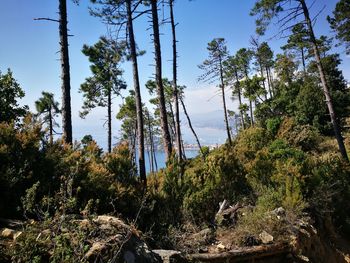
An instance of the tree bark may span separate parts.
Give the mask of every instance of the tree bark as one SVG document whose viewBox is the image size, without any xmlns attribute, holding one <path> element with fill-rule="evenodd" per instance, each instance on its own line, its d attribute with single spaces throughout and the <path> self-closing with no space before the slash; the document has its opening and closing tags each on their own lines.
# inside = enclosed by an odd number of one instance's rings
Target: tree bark
<svg viewBox="0 0 350 263">
<path fill-rule="evenodd" d="M 52 146 L 53 142 L 53 122 L 52 111 L 52 107 L 50 104 L 49 109 L 49 129 L 50 143 Z"/>
<path fill-rule="evenodd" d="M 195 138 L 199 148 L 202 155 L 204 156 L 204 152 L 203 151 L 198 137 L 192 125 L 192 123 L 186 109 L 186 107 L 182 98 L 181 97 L 179 98 L 182 105 L 183 109 L 188 121 L 189 126 Z"/>
<path fill-rule="evenodd" d="M 70 89 L 71 91 L 70 82 L 70 74 L 69 57 L 68 48 L 67 17 L 67 13 L 66 0 L 59 0 L 59 17 L 60 15 L 59 24 L 60 50 L 61 57 L 60 62 L 61 60 L 61 68 L 62 74 L 61 72 L 62 87 L 61 85 L 62 93 L 62 108 L 63 136 L 63 140 L 67 143 L 72 144 L 72 131 L 71 108 L 71 102 Z"/>
<path fill-rule="evenodd" d="M 251 125 L 253 128 L 254 124 L 253 113 L 252 104 L 251 95 L 249 92 L 249 102 L 250 118 Z M 249 79 L 247 69 L 245 72 L 246 81 L 250 80 Z"/>
<path fill-rule="evenodd" d="M 266 69 L 265 67 L 267 76 L 268 84 L 268 88 L 270 96 L 270 98 L 272 98 L 271 83 L 271 81 L 268 67 L 266 65 Z"/>
<path fill-rule="evenodd" d="M 145 164 L 144 143 L 144 132 L 143 113 L 141 97 L 139 78 L 137 56 L 136 47 L 133 28 L 133 20 L 132 15 L 131 0 L 126 0 L 127 18 L 127 25 L 129 41 L 131 58 L 133 71 L 133 76 L 135 95 L 136 104 L 137 126 L 138 155 L 139 173 L 141 181 L 146 185 L 147 184 Z"/>
<path fill-rule="evenodd" d="M 182 154 L 181 133 L 180 121 L 179 104 L 178 92 L 177 81 L 177 45 L 175 24 L 173 6 L 174 0 L 170 0 L 169 2 L 170 10 L 171 25 L 172 31 L 173 43 L 172 47 L 173 51 L 173 89 L 174 93 L 175 113 L 175 117 L 176 135 L 176 139 L 177 153 L 179 161 L 180 163 L 182 160 Z"/>
<path fill-rule="evenodd" d="M 305 58 L 304 49 L 305 48 L 301 47 L 301 53 L 302 59 L 303 71 L 305 75 L 306 73 L 306 69 Z"/>
<path fill-rule="evenodd" d="M 312 23 L 310 17 L 308 8 L 304 0 L 298 0 L 301 4 L 303 11 L 306 23 L 309 30 L 310 38 L 313 49 L 316 62 L 320 76 L 324 94 L 326 99 L 326 102 L 330 116 L 334 131 L 335 136 L 337 141 L 340 152 L 343 158 L 348 162 L 349 162 L 348 156 L 346 150 L 341 133 L 340 128 L 338 124 L 336 114 L 334 110 L 332 100 L 329 89 L 326 79 L 324 69 L 320 57 L 320 53 L 314 33 Z"/>
<path fill-rule="evenodd" d="M 111 106 L 112 102 L 111 101 L 111 89 L 109 86 L 108 91 L 107 103 L 108 119 L 108 152 L 111 153 L 112 147 L 112 116 L 111 118 L 112 113 Z"/>
<path fill-rule="evenodd" d="M 166 156 L 166 161 L 170 158 L 172 151 L 172 147 L 167 118 L 165 98 L 164 93 L 164 89 L 162 81 L 162 69 L 161 52 L 159 32 L 158 12 L 157 7 L 157 0 L 151 0 L 152 18 L 153 35 L 153 39 L 155 51 L 155 60 L 156 64 L 155 66 L 156 70 L 155 77 L 159 100 L 159 105 L 161 125 L 162 131 L 164 148 Z"/>
<path fill-rule="evenodd" d="M 219 59 L 220 75 L 221 85 L 222 96 L 224 112 L 225 123 L 226 127 L 227 135 L 230 147 L 232 144 L 230 129 L 227 114 L 226 102 L 225 95 L 225 88 L 223 76 L 223 69 L 221 57 Z"/>
<path fill-rule="evenodd" d="M 236 83 L 238 90 L 237 90 L 238 92 L 239 106 L 241 118 L 241 121 L 243 130 L 245 129 L 245 125 L 243 112 L 241 108 L 242 106 L 242 101 L 240 87 L 240 83 L 237 70 L 236 68 L 235 71 Z"/>
<path fill-rule="evenodd" d="M 151 155 L 150 153 L 151 161 L 151 171 L 153 174 L 154 170 L 154 165 L 155 161 L 154 148 L 153 134 L 152 131 L 150 118 L 148 110 L 146 113 L 147 115 L 148 131 L 149 136 L 149 140 Z"/>
</svg>

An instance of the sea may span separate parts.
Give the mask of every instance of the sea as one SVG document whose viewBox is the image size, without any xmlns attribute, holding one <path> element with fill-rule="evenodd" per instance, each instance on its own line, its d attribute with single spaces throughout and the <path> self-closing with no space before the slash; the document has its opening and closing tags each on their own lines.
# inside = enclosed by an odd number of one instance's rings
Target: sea
<svg viewBox="0 0 350 263">
<path fill-rule="evenodd" d="M 162 168 L 165 168 L 166 165 L 165 160 L 165 152 L 163 151 L 158 151 L 155 153 L 157 162 L 158 170 Z M 191 149 L 187 149 L 189 150 L 185 150 L 185 155 L 187 159 L 193 158 L 199 155 L 199 150 Z M 150 161 L 149 157 L 147 153 L 145 153 L 145 159 L 146 173 L 148 173 L 151 171 L 150 166 Z"/>
</svg>

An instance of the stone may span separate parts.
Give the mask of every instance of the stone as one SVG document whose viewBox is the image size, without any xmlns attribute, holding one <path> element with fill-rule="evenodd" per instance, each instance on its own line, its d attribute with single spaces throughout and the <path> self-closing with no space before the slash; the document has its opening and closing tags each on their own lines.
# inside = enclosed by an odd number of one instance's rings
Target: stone
<svg viewBox="0 0 350 263">
<path fill-rule="evenodd" d="M 104 215 L 101 215 L 94 219 L 93 220 L 94 223 L 101 225 L 111 225 L 115 227 L 129 229 L 129 226 L 123 222 L 123 221 L 116 217 Z"/>
<path fill-rule="evenodd" d="M 4 228 L 1 232 L 1 236 L 2 238 L 13 239 L 14 235 L 16 232 L 15 230 L 7 228 Z"/>
<path fill-rule="evenodd" d="M 216 247 L 218 251 L 225 251 L 226 250 L 226 246 L 221 243 L 219 243 Z"/>
<path fill-rule="evenodd" d="M 263 244 L 268 244 L 272 243 L 274 239 L 272 235 L 271 235 L 265 231 L 264 231 L 259 234 L 259 238 L 260 238 Z"/>
</svg>

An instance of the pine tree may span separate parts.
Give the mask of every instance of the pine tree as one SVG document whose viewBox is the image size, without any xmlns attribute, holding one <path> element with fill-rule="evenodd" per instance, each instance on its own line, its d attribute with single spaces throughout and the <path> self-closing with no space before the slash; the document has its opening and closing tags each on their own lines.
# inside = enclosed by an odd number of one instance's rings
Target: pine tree
<svg viewBox="0 0 350 263">
<path fill-rule="evenodd" d="M 333 105 L 332 98 L 330 94 L 329 84 L 327 82 L 324 69 L 321 60 L 321 55 L 316 36 L 314 32 L 312 20 L 309 13 L 309 9 L 305 0 L 275 0 L 273 1 L 257 0 L 253 9 L 252 10 L 251 15 L 258 15 L 256 22 L 258 34 L 264 34 L 271 20 L 277 16 L 279 16 L 278 23 L 281 27 L 280 32 L 282 34 L 289 30 L 292 27 L 287 25 L 290 23 L 294 23 L 296 24 L 301 23 L 306 25 L 311 46 L 313 50 L 314 58 L 316 62 L 326 102 L 333 127 L 335 136 L 338 144 L 339 150 L 343 158 L 349 163 L 349 160 L 344 143 L 340 128 L 337 121 L 337 117 Z M 296 22 L 301 15 L 304 19 L 300 22 Z"/>
<path fill-rule="evenodd" d="M 222 100 L 223 101 L 224 117 L 227 135 L 228 141 L 230 145 L 232 145 L 231 134 L 229 125 L 228 120 L 226 103 L 225 94 L 224 69 L 224 63 L 228 57 L 228 52 L 225 40 L 224 38 L 216 38 L 209 42 L 207 48 L 209 53 L 209 57 L 198 67 L 206 72 L 198 78 L 200 80 L 208 82 L 212 82 L 219 81 L 219 86 L 221 90 Z"/>
<path fill-rule="evenodd" d="M 54 100 L 54 94 L 46 92 L 42 92 L 42 97 L 35 101 L 35 106 L 38 113 L 37 115 L 39 116 L 43 116 L 43 122 L 47 124 L 49 128 L 49 132 L 50 144 L 54 143 L 53 142 L 53 137 L 54 129 L 53 127 L 58 125 L 55 121 L 55 117 L 62 112 L 60 111 L 59 107 L 59 103 Z"/>
<path fill-rule="evenodd" d="M 123 55 L 124 47 L 117 43 L 102 36 L 99 41 L 93 46 L 84 45 L 82 52 L 89 57 L 89 61 L 93 64 L 90 67 L 93 76 L 86 79 L 86 80 L 81 86 L 80 90 L 83 94 L 84 98 L 83 111 L 79 114 L 83 119 L 90 111 L 90 110 L 98 106 L 107 107 L 108 143 L 108 152 L 111 152 L 112 146 L 112 95 L 119 95 L 121 89 L 125 89 L 126 85 L 123 80 L 121 80 L 122 71 L 118 66 Z"/>
</svg>

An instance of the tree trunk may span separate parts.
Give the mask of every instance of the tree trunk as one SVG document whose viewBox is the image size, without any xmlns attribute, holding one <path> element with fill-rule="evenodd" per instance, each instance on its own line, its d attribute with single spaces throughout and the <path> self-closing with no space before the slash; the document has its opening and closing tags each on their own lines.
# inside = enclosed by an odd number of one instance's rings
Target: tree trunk
<svg viewBox="0 0 350 263">
<path fill-rule="evenodd" d="M 111 103 L 112 105 L 111 98 L 111 89 L 109 86 L 108 91 L 107 105 L 108 109 L 108 152 L 111 153 L 112 147 L 112 116 Z"/>
<path fill-rule="evenodd" d="M 330 116 L 334 131 L 335 136 L 337 141 L 340 152 L 343 158 L 348 162 L 349 162 L 348 156 L 346 150 L 341 133 L 340 128 L 338 124 L 336 114 L 334 110 L 332 100 L 329 89 L 326 79 L 323 66 L 321 62 L 320 53 L 314 33 L 312 23 L 309 15 L 309 11 L 307 6 L 304 0 L 299 0 L 302 6 L 303 11 L 309 32 L 310 36 L 311 43 L 313 47 L 314 54 L 316 62 L 320 76 L 323 89 L 326 100 L 326 102 Z"/>
<path fill-rule="evenodd" d="M 260 58 L 258 62 L 259 64 L 260 70 L 260 74 L 261 78 L 264 78 L 263 69 L 263 68 Z M 267 100 L 267 92 L 265 83 L 265 79 L 261 82 L 263 82 L 263 87 L 266 93 L 265 94 L 265 100 Z"/>
<path fill-rule="evenodd" d="M 140 88 L 137 57 L 136 47 L 133 28 L 133 20 L 132 15 L 131 0 L 126 0 L 127 18 L 127 28 L 128 32 L 130 49 L 130 53 L 132 64 L 133 72 L 133 76 L 135 95 L 136 104 L 137 126 L 137 131 L 138 151 L 138 155 L 139 173 L 141 181 L 146 185 L 147 184 L 145 164 L 144 143 L 144 134 L 143 113 Z"/>
<path fill-rule="evenodd" d="M 269 67 L 267 67 L 267 70 L 269 74 L 270 83 L 271 87 L 271 92 L 273 97 L 275 93 L 273 81 L 273 75 L 271 73 L 271 68 Z"/>
<path fill-rule="evenodd" d="M 51 104 L 49 107 L 49 129 L 50 143 L 52 146 L 53 142 L 53 124 L 52 109 Z"/>
<path fill-rule="evenodd" d="M 170 158 L 172 151 L 172 147 L 167 118 L 165 98 L 164 94 L 164 90 L 162 80 L 162 71 L 161 52 L 159 32 L 158 14 L 157 5 L 158 0 L 151 0 L 152 17 L 153 37 L 155 52 L 156 71 L 155 76 L 159 100 L 159 105 L 161 125 L 162 131 L 164 148 L 166 156 L 166 162 Z"/>
<path fill-rule="evenodd" d="M 171 137 L 171 142 L 173 146 L 173 141 L 176 141 L 176 124 L 175 117 L 172 105 L 172 104 L 169 100 L 169 105 L 168 103 L 169 109 L 169 116 L 170 120 L 168 119 L 169 120 L 168 125 L 169 123 L 169 129 Z"/>
<path fill-rule="evenodd" d="M 225 123 L 226 127 L 227 135 L 230 147 L 232 144 L 230 129 L 227 114 L 226 102 L 225 95 L 225 88 L 223 76 L 223 70 L 221 57 L 219 58 L 220 74 L 221 86 L 222 96 L 224 112 Z"/>
<path fill-rule="evenodd" d="M 181 133 L 180 121 L 179 104 L 178 92 L 177 81 L 177 57 L 176 34 L 174 16 L 173 6 L 174 0 L 170 0 L 169 2 L 170 10 L 171 26 L 172 30 L 173 43 L 172 47 L 173 51 L 173 89 L 174 93 L 175 113 L 175 117 L 176 135 L 176 139 L 177 153 L 179 161 L 180 163 L 182 160 L 182 154 Z"/>
<path fill-rule="evenodd" d="M 305 48 L 301 47 L 301 53 L 302 59 L 303 71 L 305 75 L 306 73 L 306 69 L 305 58 L 304 49 Z"/>
<path fill-rule="evenodd" d="M 250 121 L 252 128 L 254 125 L 253 113 L 252 104 L 251 95 L 249 92 L 249 103 L 250 117 Z M 245 72 L 246 81 L 250 80 L 249 79 L 247 69 Z"/>
<path fill-rule="evenodd" d="M 243 130 L 245 129 L 245 125 L 243 112 L 241 108 L 242 106 L 242 101 L 240 87 L 240 83 L 237 70 L 236 68 L 235 70 L 236 84 L 238 89 L 237 92 L 238 90 L 237 96 L 238 94 L 239 104 L 239 109 L 241 117 L 241 121 Z"/>
<path fill-rule="evenodd" d="M 61 62 L 61 73 L 62 87 L 61 85 L 62 93 L 62 108 L 63 136 L 63 140 L 67 143 L 72 144 L 72 126 L 71 113 L 70 78 L 70 72 L 69 59 L 68 46 L 67 19 L 67 15 L 66 0 L 59 0 L 59 29 Z"/>
<path fill-rule="evenodd" d="M 154 167 L 153 165 L 154 163 L 156 167 L 155 153 L 154 146 L 153 132 L 152 131 L 150 116 L 148 111 L 146 111 L 148 126 L 149 140 L 150 144 L 151 158 L 152 163 L 151 167 L 151 171 L 154 172 Z"/>
<path fill-rule="evenodd" d="M 268 88 L 270 96 L 270 98 L 272 98 L 271 83 L 271 81 L 268 67 L 266 65 L 266 69 L 265 67 L 267 76 L 268 84 Z"/>
<path fill-rule="evenodd" d="M 198 137 L 193 127 L 189 116 L 187 112 L 186 107 L 182 98 L 181 97 L 179 98 L 182 105 L 183 109 L 188 121 L 189 126 L 195 138 L 199 148 L 202 155 L 204 156 L 204 154 Z"/>
</svg>

